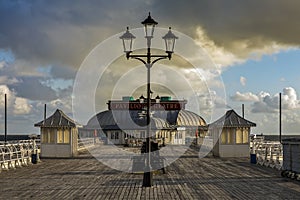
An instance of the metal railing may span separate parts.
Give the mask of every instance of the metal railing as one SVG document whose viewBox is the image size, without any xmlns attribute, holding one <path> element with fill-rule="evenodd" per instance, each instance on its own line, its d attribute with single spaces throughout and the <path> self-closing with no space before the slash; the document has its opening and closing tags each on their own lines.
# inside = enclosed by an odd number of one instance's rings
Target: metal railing
<svg viewBox="0 0 300 200">
<path fill-rule="evenodd" d="M 21 140 L 16 142 L 14 141 L 10 141 L 6 144 L 2 143 L 1 141 L 0 148 L 0 171 L 3 170 L 13 169 L 17 167 L 27 166 L 27 165 L 31 164 L 32 160 L 30 159 L 32 159 L 31 154 L 35 153 L 39 154 L 39 145 L 34 145 L 34 144 L 33 140 Z"/>
<path fill-rule="evenodd" d="M 258 140 L 260 141 L 253 140 L 250 149 L 251 153 L 255 153 L 256 154 L 257 164 L 273 168 L 280 170 L 282 169 L 283 161 L 283 147 L 281 143 L 279 142 Z"/>
<path fill-rule="evenodd" d="M 97 139 L 99 142 L 99 139 L 95 138 L 79 138 L 78 141 L 78 151 L 91 147 L 95 146 L 96 142 L 97 144 Z"/>
</svg>

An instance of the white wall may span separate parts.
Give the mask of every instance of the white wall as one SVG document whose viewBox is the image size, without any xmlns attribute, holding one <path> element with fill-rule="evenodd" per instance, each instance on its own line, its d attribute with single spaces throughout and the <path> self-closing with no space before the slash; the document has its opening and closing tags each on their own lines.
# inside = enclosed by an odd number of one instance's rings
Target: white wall
<svg viewBox="0 0 300 200">
<path fill-rule="evenodd" d="M 69 144 L 42 144 L 41 147 L 41 157 L 71 157 L 73 156 L 71 150 L 71 145 Z"/>
<path fill-rule="evenodd" d="M 238 144 L 234 145 L 219 145 L 219 156 L 222 157 L 249 157 L 250 155 L 249 148 L 249 144 Z"/>
</svg>

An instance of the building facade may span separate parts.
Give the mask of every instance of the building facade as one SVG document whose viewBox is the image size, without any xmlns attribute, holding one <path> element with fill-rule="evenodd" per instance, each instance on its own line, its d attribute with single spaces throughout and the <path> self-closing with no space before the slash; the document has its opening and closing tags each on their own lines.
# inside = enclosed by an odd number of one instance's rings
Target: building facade
<svg viewBox="0 0 300 200">
<path fill-rule="evenodd" d="M 250 154 L 249 137 L 251 131 L 251 127 L 255 127 L 256 124 L 240 116 L 233 110 L 228 110 L 226 114 L 216 121 L 209 125 L 209 135 L 213 137 L 214 144 L 213 151 L 213 155 L 221 157 L 249 157 Z"/>
<path fill-rule="evenodd" d="M 138 99 L 134 99 L 131 97 L 125 97 L 121 100 L 112 100 L 108 101 L 108 110 L 99 113 L 94 116 L 88 121 L 87 125 L 80 129 L 79 128 L 80 136 L 90 136 L 95 135 L 106 138 L 107 143 L 118 144 L 139 145 L 147 138 L 146 131 L 147 126 L 146 111 L 146 99 L 142 96 Z M 207 125 L 204 119 L 198 115 L 185 109 L 186 100 L 171 100 L 171 97 L 157 97 L 151 100 L 151 138 L 161 144 L 165 144 L 182 145 L 186 143 L 186 138 L 203 135 L 204 136 Z"/>
</svg>

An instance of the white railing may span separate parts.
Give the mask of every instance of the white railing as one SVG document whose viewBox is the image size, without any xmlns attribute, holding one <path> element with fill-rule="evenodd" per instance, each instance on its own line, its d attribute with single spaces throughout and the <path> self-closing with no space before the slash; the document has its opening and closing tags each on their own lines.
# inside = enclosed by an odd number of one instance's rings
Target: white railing
<svg viewBox="0 0 300 200">
<path fill-rule="evenodd" d="M 95 138 L 82 138 L 78 139 L 78 151 L 91 147 L 95 146 L 95 145 L 97 142 Z"/>
<path fill-rule="evenodd" d="M 16 143 L 12 143 L 12 141 L 9 141 L 6 145 L 2 142 L 0 145 L 0 171 L 2 170 L 6 170 L 14 168 L 24 166 L 28 166 L 26 165 L 31 164 L 32 158 L 31 156 L 35 149 L 35 153 L 39 154 L 39 146 L 34 144 L 33 140 L 21 140 Z"/>
<path fill-rule="evenodd" d="M 280 170 L 282 169 L 283 161 L 283 148 L 281 143 L 273 141 L 253 140 L 251 144 L 250 152 L 256 154 L 257 164 L 273 168 Z"/>
</svg>

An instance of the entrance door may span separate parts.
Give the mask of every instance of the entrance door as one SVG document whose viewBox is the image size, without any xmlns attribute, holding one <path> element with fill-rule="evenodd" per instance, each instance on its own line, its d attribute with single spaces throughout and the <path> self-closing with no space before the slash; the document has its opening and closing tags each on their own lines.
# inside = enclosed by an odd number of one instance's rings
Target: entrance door
<svg viewBox="0 0 300 200">
<path fill-rule="evenodd" d="M 121 138 L 120 133 L 119 131 L 113 131 L 112 130 L 110 139 L 113 144 L 120 144 L 120 136 Z"/>
<path fill-rule="evenodd" d="M 177 132 L 175 133 L 174 144 L 183 144 L 182 133 L 181 132 Z"/>
</svg>

